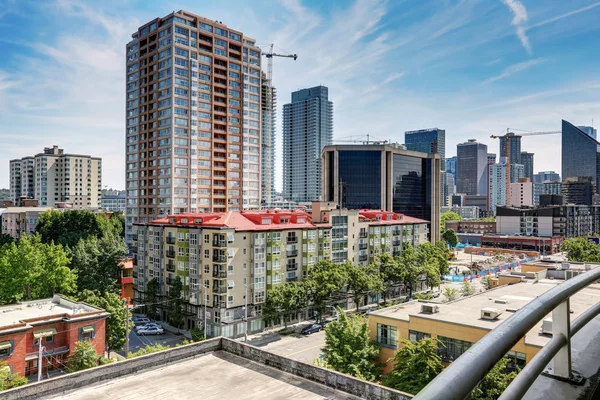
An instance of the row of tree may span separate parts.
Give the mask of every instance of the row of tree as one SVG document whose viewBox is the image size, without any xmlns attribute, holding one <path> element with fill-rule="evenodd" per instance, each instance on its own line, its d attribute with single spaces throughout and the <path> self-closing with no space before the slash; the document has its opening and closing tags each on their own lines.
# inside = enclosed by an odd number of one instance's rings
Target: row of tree
<svg viewBox="0 0 600 400">
<path fill-rule="evenodd" d="M 325 345 L 322 351 L 322 358 L 315 360 L 315 364 L 319 366 L 332 369 L 358 378 L 380 383 L 391 388 L 409 393 L 416 394 L 437 376 L 443 369 L 442 359 L 438 354 L 438 348 L 444 345 L 433 337 L 416 342 L 401 338 L 396 354 L 389 361 L 395 362 L 392 371 L 383 378 L 382 371 L 383 366 L 379 361 L 379 353 L 380 347 L 370 338 L 368 326 L 366 319 L 357 315 L 347 315 L 340 310 L 340 318 L 327 326 L 325 330 Z M 493 368 L 472 393 L 472 399 L 487 400 L 497 399 L 515 377 L 517 373 L 508 369 L 509 360 L 505 357 Z"/>
<path fill-rule="evenodd" d="M 562 251 L 566 252 L 569 260 L 577 262 L 600 262 L 600 244 L 596 244 L 585 237 L 574 238 L 565 240 L 562 245 Z"/>
<path fill-rule="evenodd" d="M 289 318 L 310 305 L 318 312 L 318 319 L 322 318 L 326 307 L 340 297 L 345 298 L 346 294 L 352 296 L 357 309 L 364 303 L 364 299 L 370 296 L 382 294 L 385 302 L 389 288 L 405 285 L 411 295 L 418 282 L 423 281 L 430 288 L 439 286 L 441 277 L 448 270 L 448 250 L 442 241 L 437 244 L 425 243 L 415 248 L 410 247 L 404 250 L 400 256 L 393 257 L 388 254 L 379 255 L 374 262 L 366 266 L 358 266 L 349 261 L 343 264 L 337 264 L 327 260 L 320 261 L 310 268 L 306 277 L 300 282 L 292 282 L 282 285 L 277 285 L 268 291 L 263 313 L 266 320 L 277 321 L 282 317 L 286 326 Z"/>
</svg>

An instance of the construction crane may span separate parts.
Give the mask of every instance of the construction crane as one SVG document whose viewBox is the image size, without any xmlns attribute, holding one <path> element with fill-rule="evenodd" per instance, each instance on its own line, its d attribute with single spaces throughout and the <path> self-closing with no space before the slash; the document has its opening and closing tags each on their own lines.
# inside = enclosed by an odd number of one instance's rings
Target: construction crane
<svg viewBox="0 0 600 400">
<path fill-rule="evenodd" d="M 510 185 L 511 181 L 510 172 L 510 142 L 509 138 L 515 137 L 543 135 L 560 134 L 562 131 L 551 131 L 531 132 L 527 132 L 516 134 L 510 130 L 511 129 L 507 127 L 506 134 L 502 135 L 491 135 L 490 138 L 495 139 L 505 139 L 506 145 L 506 151 L 505 149 L 506 157 L 506 199 L 507 205 L 510 204 Z"/>
<path fill-rule="evenodd" d="M 269 177 L 273 175 L 272 167 L 273 161 L 272 140 L 274 117 L 273 111 L 274 101 L 274 97 L 272 81 L 273 57 L 291 58 L 295 61 L 298 57 L 297 54 L 281 54 L 273 52 L 274 44 L 271 44 L 268 52 L 263 52 L 263 56 L 267 57 L 267 77 L 265 82 L 267 89 L 263 101 L 263 109 L 266 115 L 263 119 L 263 124 L 268 124 L 263 131 L 262 139 L 263 157 L 267 154 L 268 159 L 263 161 L 263 165 L 267 165 L 268 171 L 261 171 Z M 263 185 L 265 196 L 269 200 L 265 202 L 271 203 L 272 199 L 271 196 L 273 185 L 272 180 L 263 180 L 263 182 L 269 182 Z"/>
</svg>

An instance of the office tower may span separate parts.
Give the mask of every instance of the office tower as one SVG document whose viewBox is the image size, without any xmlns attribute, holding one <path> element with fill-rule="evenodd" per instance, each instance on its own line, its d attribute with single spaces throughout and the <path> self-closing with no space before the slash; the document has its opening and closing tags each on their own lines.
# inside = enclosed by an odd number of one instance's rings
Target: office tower
<svg viewBox="0 0 600 400">
<path fill-rule="evenodd" d="M 591 177 L 567 177 L 562 183 L 562 193 L 565 203 L 565 204 L 586 205 L 591 206 L 593 203 L 592 199 L 594 194 L 596 193 L 596 183 Z"/>
<path fill-rule="evenodd" d="M 529 178 L 522 178 L 517 182 L 511 183 L 510 198 L 510 205 L 515 206 L 533 206 L 533 188 L 532 183 Z"/>
<path fill-rule="evenodd" d="M 447 197 L 449 197 L 455 194 L 456 194 L 456 188 L 454 180 L 454 175 L 446 172 L 445 175 L 445 182 L 446 188 L 445 193 L 447 193 Z M 446 201 L 444 202 L 447 204 L 450 202 Z"/>
<path fill-rule="evenodd" d="M 492 153 L 488 153 L 487 155 L 487 159 L 488 165 L 491 164 L 495 164 L 496 162 L 496 154 Z"/>
<path fill-rule="evenodd" d="M 439 222 L 440 198 L 440 158 L 438 154 L 428 154 L 407 150 L 399 145 L 381 144 L 366 144 L 364 145 L 340 145 L 326 146 L 322 153 L 323 165 L 323 200 L 335 202 L 345 208 L 354 209 L 380 209 L 400 213 L 430 222 L 430 233 L 432 242 L 439 240 L 440 231 Z"/>
<path fill-rule="evenodd" d="M 591 177 L 597 189 L 599 187 L 600 173 L 600 143 L 567 121 L 562 120 L 562 146 L 561 150 L 562 160 L 562 171 L 561 175 L 564 182 L 567 178 L 587 177 Z"/>
<path fill-rule="evenodd" d="M 597 140 L 597 130 L 594 128 L 590 126 L 578 126 L 576 127 L 585 133 L 589 136 L 596 140 Z"/>
<path fill-rule="evenodd" d="M 332 143 L 333 129 L 333 103 L 328 100 L 328 88 L 324 86 L 318 86 L 313 88 L 303 89 L 292 93 L 291 103 L 285 104 L 283 111 L 283 195 L 285 199 L 301 202 L 319 200 L 321 192 L 321 153 L 324 147 Z"/>
<path fill-rule="evenodd" d="M 524 177 L 533 180 L 534 162 L 534 153 L 525 152 L 521 152 L 520 158 L 521 160 L 520 165 L 521 163 L 524 167 Z"/>
<path fill-rule="evenodd" d="M 432 129 L 427 129 L 405 132 L 405 145 L 408 150 L 422 152 L 428 154 L 440 154 L 441 170 L 440 176 L 441 196 L 441 204 L 445 206 L 448 193 L 446 189 L 445 178 L 445 131 L 437 128 L 430 128 Z"/>
<path fill-rule="evenodd" d="M 553 171 L 544 171 L 533 175 L 533 177 L 532 181 L 535 183 L 542 183 L 546 181 L 560 181 L 560 175 Z"/>
<path fill-rule="evenodd" d="M 52 207 L 63 202 L 72 203 L 74 209 L 96 209 L 100 207 L 102 180 L 102 165 L 101 158 L 84 155 L 64 153 L 64 150 L 55 145 L 51 147 L 44 148 L 43 152 L 17 160 L 10 160 L 10 190 L 13 202 L 17 205 L 20 197 L 39 200 L 39 206 Z"/>
<path fill-rule="evenodd" d="M 446 172 L 451 174 L 456 175 L 456 166 L 457 158 L 455 155 L 454 157 L 446 158 L 445 162 Z"/>
<path fill-rule="evenodd" d="M 488 205 L 490 213 L 495 213 L 496 207 L 500 205 L 507 205 L 507 200 L 509 200 L 507 191 L 506 158 L 501 158 L 501 162 L 489 166 L 489 184 Z M 513 164 L 510 168 L 510 182 L 519 182 L 520 179 L 524 177 L 524 167 L 520 164 Z"/>
<path fill-rule="evenodd" d="M 543 182 L 543 187 L 542 194 L 558 195 L 562 195 L 562 182 L 558 180 L 556 181 L 549 181 Z"/>
<path fill-rule="evenodd" d="M 471 139 L 467 142 L 457 145 L 456 185 L 458 193 L 470 195 L 481 194 L 486 195 L 488 183 L 487 180 L 487 145 L 478 142 L 474 139 Z"/>
<path fill-rule="evenodd" d="M 500 137 L 500 158 L 507 157 L 506 150 L 506 141 L 509 140 L 510 142 L 510 164 L 522 164 L 520 159 L 521 155 L 521 136 L 516 135 L 513 133 L 507 133 L 508 137 Z"/>
<path fill-rule="evenodd" d="M 275 156 L 275 132 L 276 110 L 276 89 L 272 87 L 272 83 L 268 82 L 265 74 L 263 72 L 262 77 L 263 81 L 261 86 L 262 100 L 262 132 L 261 136 L 262 146 L 261 171 L 261 205 L 270 204 L 273 202 L 275 190 L 274 182 Z"/>
<path fill-rule="evenodd" d="M 207 19 L 185 11 L 178 11 L 143 24 L 133 35 L 126 47 L 127 57 L 126 85 L 127 95 L 127 163 L 126 178 L 127 200 L 126 241 L 131 242 L 131 225 L 136 222 L 148 222 L 162 215 L 207 211 L 222 212 L 233 210 L 259 208 L 261 185 L 261 53 L 254 40 L 220 22 Z"/>
</svg>

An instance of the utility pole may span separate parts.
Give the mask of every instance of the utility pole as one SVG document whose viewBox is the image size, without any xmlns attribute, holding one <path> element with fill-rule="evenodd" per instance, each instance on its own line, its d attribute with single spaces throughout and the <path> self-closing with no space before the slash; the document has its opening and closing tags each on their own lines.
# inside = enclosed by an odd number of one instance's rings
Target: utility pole
<svg viewBox="0 0 600 400">
<path fill-rule="evenodd" d="M 207 305 L 208 301 L 207 292 L 206 294 L 207 288 L 205 284 L 204 287 L 205 291 L 203 292 L 204 300 L 204 323 L 203 327 L 204 333 L 204 338 L 207 338 Z"/>
<path fill-rule="evenodd" d="M 40 336 L 38 346 L 39 346 L 38 351 L 38 374 L 37 381 L 40 382 L 42 378 L 42 366 L 43 358 L 42 356 L 43 348 L 42 344 L 43 340 L 43 336 Z"/>
<path fill-rule="evenodd" d="M 248 324 L 247 326 L 248 318 L 248 311 L 247 288 L 247 284 L 245 284 L 245 293 L 244 297 L 245 301 L 245 319 L 244 317 L 245 323 L 244 342 L 246 342 L 247 344 L 248 332 Z"/>
<path fill-rule="evenodd" d="M 129 352 L 129 308 L 127 302 L 125 298 L 124 303 L 124 304 L 126 312 L 126 323 L 125 321 L 126 327 L 126 337 L 125 352 L 125 356 L 127 359 Z"/>
</svg>

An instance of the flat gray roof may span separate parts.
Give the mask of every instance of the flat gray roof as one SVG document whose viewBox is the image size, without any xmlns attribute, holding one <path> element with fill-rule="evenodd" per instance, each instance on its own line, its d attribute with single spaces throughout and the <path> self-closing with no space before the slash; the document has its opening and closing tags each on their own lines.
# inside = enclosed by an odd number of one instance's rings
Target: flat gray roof
<svg viewBox="0 0 600 400">
<path fill-rule="evenodd" d="M 156 399 L 190 399 L 195 398 L 224 400 L 229 399 L 356 399 L 359 398 L 261 364 L 253 362 L 224 351 L 217 351 L 155 369 L 145 371 L 89 386 L 43 399 L 80 400 L 113 399 L 141 400 Z"/>
<path fill-rule="evenodd" d="M 416 317 L 492 330 L 514 313 L 506 310 L 520 308 L 563 281 L 557 280 L 544 279 L 536 283 L 529 281 L 504 286 L 479 293 L 469 297 L 461 298 L 452 302 L 437 304 L 440 312 L 433 314 L 427 314 L 421 313 L 421 302 L 407 303 L 372 312 L 372 315 L 407 321 L 412 317 Z M 571 315 L 572 321 L 578 317 L 585 311 L 600 301 L 600 285 L 594 283 L 571 297 L 570 307 L 574 311 Z M 551 336 L 541 335 L 541 327 L 541 321 L 525 335 L 525 344 L 537 346 L 544 346 L 550 340 Z M 481 308 L 496 308 L 502 313 L 497 320 L 487 320 L 481 319 Z M 496 299 L 506 300 L 506 304 L 495 303 Z"/>
<path fill-rule="evenodd" d="M 14 325 L 24 320 L 44 317 L 50 319 L 59 317 L 66 314 L 72 318 L 76 318 L 77 314 L 102 311 L 102 309 L 91 306 L 84 303 L 77 303 L 56 295 L 54 298 L 35 300 L 4 306 L 0 306 L 0 327 Z"/>
</svg>

